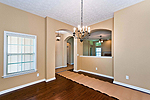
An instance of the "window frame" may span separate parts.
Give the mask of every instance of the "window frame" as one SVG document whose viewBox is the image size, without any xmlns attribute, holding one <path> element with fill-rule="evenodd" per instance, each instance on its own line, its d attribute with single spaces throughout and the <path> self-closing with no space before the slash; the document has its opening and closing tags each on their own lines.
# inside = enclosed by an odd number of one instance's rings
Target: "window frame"
<svg viewBox="0 0 150 100">
<path fill-rule="evenodd" d="M 102 48 L 101 47 L 96 47 L 95 51 L 96 51 L 96 55 L 97 57 L 101 57 L 102 55 L 101 56 L 97 56 L 97 53 L 99 53 L 99 52 L 97 52 L 97 48 L 100 48 L 102 53 Z M 100 55 L 98 54 L 98 55 Z M 101 53 L 100 53 L 101 54 Z"/>
<path fill-rule="evenodd" d="M 25 74 L 32 73 L 37 71 L 37 36 L 36 35 L 32 35 L 21 33 L 6 31 L 4 31 L 4 59 L 2 60 L 4 60 L 3 75 L 2 77 L 5 78 L 17 76 Z M 25 37 L 29 38 L 33 38 L 34 40 L 34 44 L 32 45 L 34 45 L 33 49 L 34 49 L 33 53 L 35 54 L 34 57 L 35 55 L 34 60 L 34 69 L 32 69 L 25 71 L 16 72 L 9 74 L 7 74 L 8 62 L 8 40 L 7 36 L 12 36 L 21 37 L 25 38 Z"/>
</svg>

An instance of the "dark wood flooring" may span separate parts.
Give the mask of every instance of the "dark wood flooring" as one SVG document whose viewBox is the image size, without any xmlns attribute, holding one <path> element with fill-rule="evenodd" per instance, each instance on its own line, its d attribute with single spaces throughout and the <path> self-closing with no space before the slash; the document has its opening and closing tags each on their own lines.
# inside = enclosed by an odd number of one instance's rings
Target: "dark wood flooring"
<svg viewBox="0 0 150 100">
<path fill-rule="evenodd" d="M 93 74 L 85 73 L 85 72 L 77 72 L 77 73 L 85 75 L 85 76 L 88 76 L 93 78 L 95 78 L 103 81 L 110 82 L 110 83 L 113 83 L 113 79 L 107 78 L 106 77 L 98 76 L 98 75 L 93 75 Z M 73 69 L 67 71 L 71 71 L 74 72 Z M 75 72 L 76 73 L 76 72 Z"/>
<path fill-rule="evenodd" d="M 109 95 L 104 94 L 89 88 L 74 82 L 70 80 L 56 74 L 56 80 L 46 83 L 47 82 L 43 82 L 30 86 L 14 91 L 6 94 L 0 95 L 0 100 L 116 100 L 116 98 L 108 96 Z"/>
</svg>

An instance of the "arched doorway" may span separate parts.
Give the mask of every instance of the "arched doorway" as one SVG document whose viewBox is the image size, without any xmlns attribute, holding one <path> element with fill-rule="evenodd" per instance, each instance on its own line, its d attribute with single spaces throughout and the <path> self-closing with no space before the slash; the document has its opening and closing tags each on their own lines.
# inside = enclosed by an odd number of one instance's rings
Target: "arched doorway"
<svg viewBox="0 0 150 100">
<path fill-rule="evenodd" d="M 60 68 L 67 67 L 67 65 L 74 65 L 74 50 L 75 52 L 74 47 L 74 37 L 72 36 L 72 32 L 68 30 L 64 29 L 60 29 L 62 30 L 58 30 L 56 31 L 56 35 L 59 34 L 60 34 L 61 38 L 60 41 L 56 41 L 55 44 L 55 66 L 56 64 L 55 69 Z M 68 48 L 68 53 L 67 51 L 67 46 Z M 67 55 L 68 54 L 68 57 Z"/>
<path fill-rule="evenodd" d="M 67 64 L 72 65 L 74 65 L 74 37 L 69 36 L 65 41 L 66 43 L 67 41 Z M 66 47 L 65 48 L 66 50 Z M 65 54 L 65 56 L 66 56 L 66 55 Z M 65 61 L 65 63 L 66 63 L 66 62 Z"/>
</svg>

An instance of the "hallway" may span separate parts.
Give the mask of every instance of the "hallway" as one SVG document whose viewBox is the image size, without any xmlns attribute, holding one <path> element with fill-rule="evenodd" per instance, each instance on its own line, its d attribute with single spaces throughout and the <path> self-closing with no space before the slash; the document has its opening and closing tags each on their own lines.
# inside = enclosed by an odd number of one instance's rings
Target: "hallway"
<svg viewBox="0 0 150 100">
<path fill-rule="evenodd" d="M 55 73 L 59 73 L 62 72 L 73 69 L 74 67 L 74 65 L 69 65 L 68 63 L 67 67 L 59 68 L 55 69 Z"/>
</svg>

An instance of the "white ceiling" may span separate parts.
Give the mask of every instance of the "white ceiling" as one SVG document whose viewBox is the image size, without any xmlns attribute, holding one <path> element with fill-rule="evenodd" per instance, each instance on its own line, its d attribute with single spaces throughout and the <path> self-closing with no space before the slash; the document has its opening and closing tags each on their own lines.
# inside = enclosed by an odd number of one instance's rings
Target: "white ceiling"
<svg viewBox="0 0 150 100">
<path fill-rule="evenodd" d="M 31 13 L 38 15 L 42 17 L 46 17 L 47 16 L 55 19 L 66 23 L 71 25 L 76 26 L 79 24 L 80 24 L 80 0 L 0 0 L 0 2 L 14 7 Z M 133 5 L 142 1 L 145 1 L 143 0 L 84 0 L 84 25 L 91 25 L 108 19 L 113 17 L 114 12 L 127 7 Z"/>
</svg>

